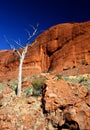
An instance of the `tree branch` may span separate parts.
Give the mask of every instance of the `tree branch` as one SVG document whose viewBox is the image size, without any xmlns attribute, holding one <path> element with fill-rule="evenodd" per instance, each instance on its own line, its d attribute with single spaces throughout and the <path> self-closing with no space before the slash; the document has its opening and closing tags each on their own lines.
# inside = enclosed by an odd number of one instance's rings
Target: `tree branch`
<svg viewBox="0 0 90 130">
<path fill-rule="evenodd" d="M 15 46 L 11 44 L 5 35 L 4 36 L 4 37 L 7 43 L 13 51 L 13 53 L 14 53 L 20 57 L 21 57 L 21 55 L 19 51 L 14 47 Z"/>
<path fill-rule="evenodd" d="M 30 25 L 33 29 L 34 31 L 32 34 L 31 36 L 30 33 L 26 28 L 26 32 L 28 33 L 28 39 L 26 40 L 26 44 L 28 44 L 31 38 L 34 37 L 37 31 L 39 24 L 37 24 L 36 29 L 34 26 Z"/>
<path fill-rule="evenodd" d="M 18 97 L 22 96 L 21 95 L 22 81 L 22 72 L 23 62 L 25 58 L 28 48 L 29 44 L 28 43 L 30 42 L 31 38 L 33 38 L 35 35 L 37 31 L 38 23 L 36 29 L 33 25 L 32 27 L 34 31 L 33 30 L 32 36 L 28 30 L 25 31 L 28 33 L 28 40 L 27 38 L 25 47 L 21 44 L 20 40 L 15 41 L 17 40 L 13 40 L 20 48 L 21 50 L 22 48 L 22 51 L 15 49 L 14 45 L 10 43 L 6 37 L 7 36 L 4 36 L 6 40 L 6 41 L 10 47 L 12 50 L 13 48 L 13 53 L 14 53 L 19 56 L 20 63 L 19 64 L 19 69 L 18 80 L 17 93 Z M 33 46 L 31 45 L 30 45 L 31 47 Z"/>
<path fill-rule="evenodd" d="M 10 47 L 12 50 L 16 50 L 14 46 L 14 45 L 11 44 L 7 38 L 5 34 L 4 37 L 7 43 Z"/>
<path fill-rule="evenodd" d="M 19 41 L 14 40 L 15 43 L 22 48 L 23 48 L 25 47 L 21 45 L 23 44 L 21 44 L 19 39 Z"/>
</svg>

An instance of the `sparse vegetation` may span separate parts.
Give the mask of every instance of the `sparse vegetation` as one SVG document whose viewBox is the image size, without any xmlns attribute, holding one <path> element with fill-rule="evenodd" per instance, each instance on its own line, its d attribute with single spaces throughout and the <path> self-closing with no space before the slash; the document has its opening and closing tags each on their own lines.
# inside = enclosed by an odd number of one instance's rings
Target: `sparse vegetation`
<svg viewBox="0 0 90 130">
<path fill-rule="evenodd" d="M 59 79 L 63 79 L 69 82 L 76 83 L 78 83 L 87 88 L 89 88 L 90 86 L 90 75 L 88 74 L 79 75 L 73 76 L 67 76 L 59 74 L 56 74 L 56 75 L 58 79 L 59 81 Z"/>
<path fill-rule="evenodd" d="M 40 78 L 36 79 L 33 79 L 32 83 L 33 87 L 33 96 L 41 96 L 42 94 L 42 89 L 44 82 L 45 84 L 46 79 L 44 78 Z"/>
<path fill-rule="evenodd" d="M 0 85 L 0 91 L 4 90 L 3 89 L 2 85 L 1 87 Z"/>
<path fill-rule="evenodd" d="M 16 90 L 18 84 L 18 80 L 17 79 L 15 80 L 9 80 L 8 83 L 8 87 L 12 89 L 13 91 L 17 91 Z"/>
<path fill-rule="evenodd" d="M 30 87 L 24 88 L 24 92 L 26 97 L 29 97 L 33 95 L 33 87 L 31 85 Z"/>
<path fill-rule="evenodd" d="M 3 83 L 3 80 L 0 80 L 0 83 Z"/>
<path fill-rule="evenodd" d="M 56 74 L 57 80 L 62 79 L 62 75 L 60 74 Z"/>
<path fill-rule="evenodd" d="M 16 91 L 17 85 L 12 85 L 8 87 L 10 88 L 14 91 Z"/>
</svg>

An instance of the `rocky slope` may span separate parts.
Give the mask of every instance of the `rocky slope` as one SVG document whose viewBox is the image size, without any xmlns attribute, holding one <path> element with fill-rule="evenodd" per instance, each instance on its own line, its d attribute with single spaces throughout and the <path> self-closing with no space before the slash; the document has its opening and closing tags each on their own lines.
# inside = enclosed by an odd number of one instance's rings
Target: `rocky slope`
<svg viewBox="0 0 90 130">
<path fill-rule="evenodd" d="M 61 79 L 57 80 L 54 78 L 50 80 L 47 80 L 44 86 L 43 92 L 43 96 L 44 108 L 46 112 L 55 113 L 55 115 L 49 115 L 49 117 L 52 121 L 53 123 L 57 118 L 57 121 L 60 121 L 60 125 L 61 124 L 63 117 L 64 113 L 68 112 L 71 113 L 73 119 L 78 122 L 79 126 L 80 126 L 80 130 L 89 130 L 90 128 L 90 105 L 89 107 L 90 101 L 90 90 L 88 90 L 83 87 L 79 84 L 74 83 L 65 81 Z"/>
<path fill-rule="evenodd" d="M 88 80 L 89 82 L 90 80 L 90 75 L 78 75 L 80 76 L 59 77 L 59 75 L 53 75 L 44 73 L 44 74 L 31 77 L 30 78 L 30 79 L 34 78 L 35 81 L 37 78 L 37 84 L 40 83 L 41 78 L 46 78 L 46 82 L 45 80 L 43 87 L 42 85 L 42 96 L 36 96 L 31 94 L 31 90 L 32 86 L 29 87 L 29 84 L 26 84 L 27 86 L 24 85 L 22 89 L 22 96 L 18 98 L 15 94 L 15 91 L 12 91 L 11 87 L 15 85 L 15 81 L 13 80 L 6 82 L 5 81 L 1 83 L 0 84 L 0 130 L 59 130 L 56 128 L 57 124 L 61 125 L 65 122 L 64 118 L 64 114 L 68 111 L 71 115 L 73 120 L 77 121 L 78 125 L 79 123 L 80 130 L 90 130 L 90 89 L 89 91 L 90 85 L 89 85 L 87 90 L 84 84 L 86 84 Z M 25 77 L 25 78 L 23 82 L 25 83 L 28 82 L 28 78 Z M 28 97 L 26 97 L 26 91 L 23 90 L 27 90 Z M 33 85 L 32 81 L 31 79 L 31 84 Z M 82 87 L 82 83 L 84 83 L 83 85 Z"/>
<path fill-rule="evenodd" d="M 32 48 L 30 47 L 28 48 L 28 52 L 24 61 L 23 70 L 23 75 L 29 75 L 44 72 L 59 72 L 62 74 L 73 75 L 77 74 L 90 73 L 90 29 L 90 22 L 84 22 L 82 23 L 70 23 L 60 24 L 52 27 L 47 30 L 37 37 L 33 43 Z M 19 61 L 18 57 L 14 55 L 12 51 L 8 51 L 7 50 L 3 51 L 0 51 L 0 79 L 6 78 L 10 79 L 11 78 L 16 78 L 18 73 L 18 69 Z"/>
</svg>

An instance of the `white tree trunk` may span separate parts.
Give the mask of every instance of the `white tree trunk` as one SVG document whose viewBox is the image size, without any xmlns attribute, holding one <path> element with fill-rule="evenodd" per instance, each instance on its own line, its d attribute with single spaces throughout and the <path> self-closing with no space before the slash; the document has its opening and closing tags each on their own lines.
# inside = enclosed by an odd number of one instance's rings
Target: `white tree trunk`
<svg viewBox="0 0 90 130">
<path fill-rule="evenodd" d="M 22 70 L 23 60 L 24 59 L 20 58 L 19 70 L 18 81 L 17 94 L 18 98 L 19 97 L 21 96 L 21 92 L 22 80 Z"/>
<path fill-rule="evenodd" d="M 19 47 L 23 49 L 22 53 L 20 52 L 18 51 L 20 50 L 15 49 L 15 47 L 11 44 L 9 42 L 7 38 L 6 39 L 6 35 L 5 37 L 6 41 L 9 45 L 12 50 L 13 48 L 13 53 L 14 53 L 19 56 L 20 60 L 19 68 L 18 81 L 17 94 L 18 97 L 22 96 L 21 95 L 22 79 L 22 68 L 24 59 L 27 52 L 28 47 L 28 43 L 30 43 L 30 40 L 34 37 L 37 32 L 37 28 L 33 27 L 35 26 L 30 26 L 32 27 L 34 31 L 33 31 L 32 35 L 30 34 L 28 30 L 26 30 L 28 34 L 29 37 L 28 38 L 26 41 L 26 45 L 27 44 L 25 47 L 21 45 L 23 44 L 20 43 L 20 39 L 19 41 L 15 41 L 14 39 L 14 41 Z M 32 47 L 32 46 L 33 45 L 29 46 Z M 38 23 L 37 26 L 38 28 Z"/>
<path fill-rule="evenodd" d="M 18 82 L 17 92 L 17 96 L 20 97 L 21 95 L 22 82 L 22 68 L 24 59 L 27 52 L 28 46 L 28 44 L 24 49 L 21 56 L 20 57 L 20 62 L 19 69 Z"/>
</svg>

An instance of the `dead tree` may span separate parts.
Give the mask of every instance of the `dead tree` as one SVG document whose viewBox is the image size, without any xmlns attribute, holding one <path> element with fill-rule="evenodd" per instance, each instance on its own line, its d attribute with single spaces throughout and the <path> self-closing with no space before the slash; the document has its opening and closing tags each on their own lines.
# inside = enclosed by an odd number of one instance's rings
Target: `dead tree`
<svg viewBox="0 0 90 130">
<path fill-rule="evenodd" d="M 19 58 L 20 61 L 19 66 L 18 79 L 17 93 L 17 96 L 20 97 L 21 95 L 22 81 L 22 70 L 23 62 L 25 58 L 28 48 L 28 46 L 32 47 L 32 44 L 29 44 L 30 40 L 36 35 L 38 26 L 38 24 L 36 28 L 33 26 L 32 27 L 34 31 L 33 30 L 32 36 L 28 30 L 25 31 L 28 33 L 28 39 L 26 41 L 26 46 L 25 47 L 21 44 L 20 40 L 16 41 L 14 39 L 15 44 L 17 44 L 20 48 L 21 49 L 17 49 L 12 45 L 14 44 L 12 44 L 8 41 L 6 37 L 5 36 L 6 41 L 9 45 L 11 49 L 12 49 L 14 54 L 16 54 Z M 21 50 L 23 51 L 20 51 Z"/>
</svg>

